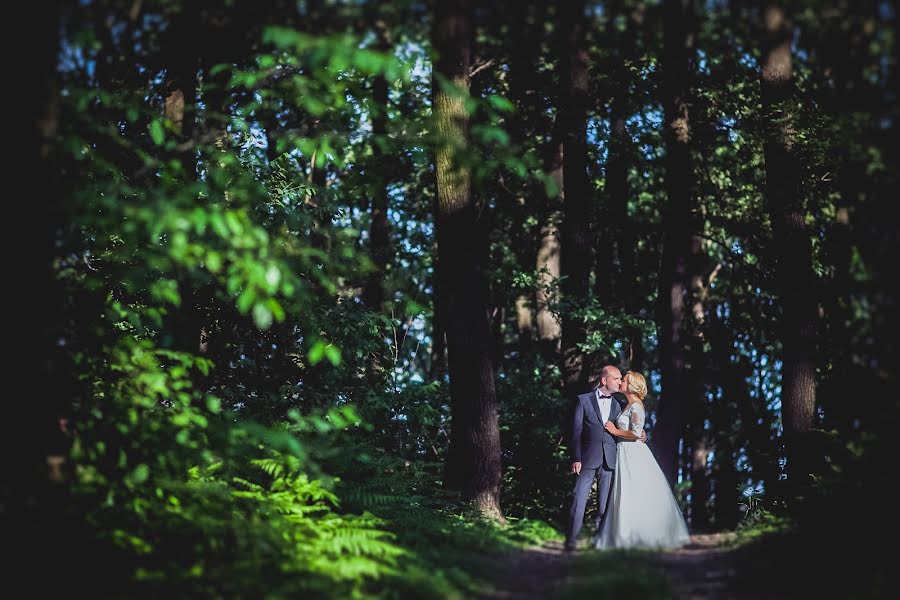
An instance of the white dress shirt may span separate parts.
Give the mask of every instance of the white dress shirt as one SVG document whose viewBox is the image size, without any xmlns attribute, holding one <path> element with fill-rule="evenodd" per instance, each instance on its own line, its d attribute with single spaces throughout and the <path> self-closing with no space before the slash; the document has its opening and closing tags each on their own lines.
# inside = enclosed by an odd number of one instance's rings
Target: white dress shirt
<svg viewBox="0 0 900 600">
<path fill-rule="evenodd" d="M 608 396 L 602 397 L 600 396 L 605 395 L 597 388 L 595 396 L 597 400 L 600 412 L 601 422 L 605 423 L 609 419 L 611 407 L 611 402 L 612 398 Z"/>
</svg>

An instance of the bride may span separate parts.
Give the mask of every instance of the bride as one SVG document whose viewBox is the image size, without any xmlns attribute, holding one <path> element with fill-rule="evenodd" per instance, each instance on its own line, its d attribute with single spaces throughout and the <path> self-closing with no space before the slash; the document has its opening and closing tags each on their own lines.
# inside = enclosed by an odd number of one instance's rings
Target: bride
<svg viewBox="0 0 900 600">
<path fill-rule="evenodd" d="M 595 548 L 671 548 L 685 545 L 689 540 L 688 528 L 666 479 L 647 445 L 633 442 L 639 439 L 645 422 L 645 412 L 642 400 L 647 393 L 647 383 L 640 373 L 629 371 L 621 382 L 620 391 L 626 395 L 628 403 L 614 424 L 609 420 L 605 425 L 606 429 L 620 440 L 617 450 L 617 460 L 609 511 L 595 542 Z"/>
</svg>

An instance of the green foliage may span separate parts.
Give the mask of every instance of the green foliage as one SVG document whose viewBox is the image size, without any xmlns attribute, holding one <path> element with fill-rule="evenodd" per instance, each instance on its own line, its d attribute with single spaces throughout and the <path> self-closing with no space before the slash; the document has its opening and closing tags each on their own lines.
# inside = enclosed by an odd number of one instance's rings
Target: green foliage
<svg viewBox="0 0 900 600">
<path fill-rule="evenodd" d="M 569 413 L 568 401 L 562 397 L 558 389 L 559 374 L 557 365 L 548 365 L 539 360 L 531 364 L 531 369 L 512 370 L 497 385 L 497 393 L 501 408 L 501 445 L 504 450 L 505 460 L 504 464 L 503 505 L 508 514 L 548 521 L 561 528 L 568 497 L 571 491 L 570 463 L 567 448 L 566 418 Z"/>
<path fill-rule="evenodd" d="M 369 510 L 386 520 L 386 527 L 396 535 L 398 544 L 409 551 L 411 563 L 405 572 L 397 574 L 396 593 L 403 598 L 405 593 L 417 597 L 468 597 L 486 591 L 494 574 L 491 566 L 498 557 L 522 547 L 559 539 L 559 532 L 545 522 L 527 519 L 511 519 L 505 524 L 483 519 L 462 501 L 457 493 L 444 490 L 441 484 L 442 464 L 411 460 L 394 457 L 377 448 L 357 446 L 350 448 L 349 454 L 353 459 L 343 464 L 341 481 L 337 488 L 348 506 L 358 510 Z M 417 573 L 430 573 L 428 587 L 417 579 Z"/>
</svg>

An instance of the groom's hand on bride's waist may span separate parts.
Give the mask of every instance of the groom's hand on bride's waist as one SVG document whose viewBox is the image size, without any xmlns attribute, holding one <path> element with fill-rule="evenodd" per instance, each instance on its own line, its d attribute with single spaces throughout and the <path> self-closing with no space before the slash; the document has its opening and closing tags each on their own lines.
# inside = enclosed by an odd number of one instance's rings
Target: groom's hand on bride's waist
<svg viewBox="0 0 900 600">
<path fill-rule="evenodd" d="M 580 462 L 573 462 L 572 467 L 572 472 L 577 475 L 580 474 L 582 463 Z"/>
</svg>

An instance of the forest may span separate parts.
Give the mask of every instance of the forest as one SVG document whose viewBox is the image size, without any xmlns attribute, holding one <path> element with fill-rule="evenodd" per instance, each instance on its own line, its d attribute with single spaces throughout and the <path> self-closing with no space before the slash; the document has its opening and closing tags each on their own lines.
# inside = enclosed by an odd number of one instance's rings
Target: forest
<svg viewBox="0 0 900 600">
<path fill-rule="evenodd" d="M 36 595 L 77 592 L 96 598 L 600 598 L 626 594 L 649 598 L 893 597 L 897 576 L 890 545 L 900 531 L 897 507 L 900 407 L 892 267 L 897 269 L 898 122 L 898 3 L 881 0 L 93 0 L 49 1 L 22 4 L 8 22 L 28 42 L 10 50 L 9 177 L 22 190 L 9 198 L 11 341 L 0 519 L 11 556 L 4 568 Z M 560 551 L 572 493 L 571 416 L 576 396 L 596 388 L 604 364 L 647 376 L 647 441 L 696 539 L 717 539 L 714 562 L 686 565 L 652 552 Z M 722 589 L 688 592 L 684 581 L 715 578 Z M 597 504 L 590 500 L 583 536 L 589 536 Z"/>
</svg>

